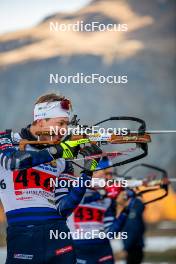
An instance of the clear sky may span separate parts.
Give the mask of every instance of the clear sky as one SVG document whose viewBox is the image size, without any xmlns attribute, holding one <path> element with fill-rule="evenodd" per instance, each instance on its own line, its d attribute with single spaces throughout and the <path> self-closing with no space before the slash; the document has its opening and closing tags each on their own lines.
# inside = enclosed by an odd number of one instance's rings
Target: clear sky
<svg viewBox="0 0 176 264">
<path fill-rule="evenodd" d="M 80 8 L 90 2 L 92 0 L 0 0 L 0 34 L 17 30 L 25 28 L 30 27 L 41 21 L 45 16 L 61 11 L 65 11 L 70 12 L 74 11 Z"/>
</svg>

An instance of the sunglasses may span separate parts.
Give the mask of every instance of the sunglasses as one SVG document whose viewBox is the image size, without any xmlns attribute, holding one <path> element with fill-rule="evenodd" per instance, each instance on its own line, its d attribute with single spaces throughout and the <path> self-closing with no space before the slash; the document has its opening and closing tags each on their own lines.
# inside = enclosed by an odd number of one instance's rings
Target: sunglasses
<svg viewBox="0 0 176 264">
<path fill-rule="evenodd" d="M 63 110 L 67 110 L 67 111 L 71 109 L 71 101 L 67 99 L 63 99 L 60 103 L 61 107 Z"/>
</svg>

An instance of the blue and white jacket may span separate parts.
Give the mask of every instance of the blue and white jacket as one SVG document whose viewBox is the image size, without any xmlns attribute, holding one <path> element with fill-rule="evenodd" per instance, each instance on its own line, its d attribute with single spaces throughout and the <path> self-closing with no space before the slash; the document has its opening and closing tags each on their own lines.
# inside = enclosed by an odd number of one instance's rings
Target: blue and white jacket
<svg viewBox="0 0 176 264">
<path fill-rule="evenodd" d="M 28 128 L 21 130 L 21 133 L 14 133 L 10 131 L 0 132 L 0 197 L 6 214 L 7 220 L 9 225 L 23 225 L 40 223 L 44 223 L 48 220 L 64 220 L 68 217 L 81 201 L 86 190 L 86 189 L 83 183 L 82 187 L 58 188 L 50 184 L 52 178 L 54 181 L 56 178 L 61 177 L 62 173 L 70 170 L 69 169 L 64 159 L 60 159 L 54 160 L 46 147 L 41 149 L 28 144 L 25 151 L 19 151 L 19 141 L 22 139 L 34 140 L 33 136 L 30 133 Z M 89 177 L 84 174 L 79 179 L 84 183 Z M 24 163 L 19 161 L 24 160 Z"/>
<path fill-rule="evenodd" d="M 109 198 L 105 198 L 101 199 L 101 195 L 95 190 L 91 189 L 87 189 L 85 194 L 81 202 L 71 215 L 67 220 L 67 223 L 70 229 L 73 239 L 76 244 L 82 244 L 104 243 L 107 239 L 111 239 L 115 238 L 122 229 L 125 223 L 128 216 L 130 206 L 125 210 L 116 218 L 116 201 Z M 108 234 L 108 237 L 105 235 Z"/>
</svg>

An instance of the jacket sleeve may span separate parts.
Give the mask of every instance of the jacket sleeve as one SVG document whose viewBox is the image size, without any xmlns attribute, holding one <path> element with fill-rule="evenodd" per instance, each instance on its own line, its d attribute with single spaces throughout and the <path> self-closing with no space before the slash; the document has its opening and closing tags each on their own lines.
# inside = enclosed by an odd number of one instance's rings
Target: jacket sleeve
<svg viewBox="0 0 176 264">
<path fill-rule="evenodd" d="M 141 239 L 141 237 L 144 231 L 144 226 L 143 217 L 144 206 L 142 202 L 138 199 L 136 199 L 134 206 L 131 210 L 129 214 L 128 218 L 124 227 L 124 229 L 127 233 L 128 237 L 127 239 L 123 241 L 124 245 L 124 249 L 127 251 L 135 246 Z"/>
<path fill-rule="evenodd" d="M 120 232 L 123 228 L 125 224 L 130 210 L 133 205 L 133 199 L 132 199 L 127 208 L 124 209 L 119 216 L 120 217 L 116 217 L 116 204 L 114 200 L 112 200 L 112 204 L 111 205 L 105 213 L 104 222 L 104 228 L 106 233 L 112 233 L 112 239 L 114 236 L 113 234 Z"/>
<path fill-rule="evenodd" d="M 101 199 L 101 196 L 99 192 L 95 192 L 90 194 L 85 194 L 82 200 L 82 204 L 92 203 L 93 202 L 97 201 Z"/>
<path fill-rule="evenodd" d="M 39 151 L 21 151 L 16 148 L 13 144 L 11 136 L 11 133 L 5 132 L 1 132 L 0 135 L 0 164 L 4 169 L 9 170 L 20 170 L 29 168 L 44 163 L 49 162 L 53 160 L 52 156 L 47 148 Z"/>
<path fill-rule="evenodd" d="M 87 180 L 90 180 L 90 177 L 85 174 L 82 174 L 81 177 L 77 178 L 77 180 L 72 180 L 70 176 L 65 174 L 61 175 L 60 175 L 57 187 L 55 187 L 55 202 L 58 212 L 59 215 L 64 217 L 68 217 L 74 210 L 79 204 L 83 198 L 84 195 L 86 191 L 86 184 L 85 184 Z M 73 181 L 74 183 L 76 182 L 76 185 L 74 186 Z M 64 187 L 63 185 L 64 182 Z"/>
</svg>

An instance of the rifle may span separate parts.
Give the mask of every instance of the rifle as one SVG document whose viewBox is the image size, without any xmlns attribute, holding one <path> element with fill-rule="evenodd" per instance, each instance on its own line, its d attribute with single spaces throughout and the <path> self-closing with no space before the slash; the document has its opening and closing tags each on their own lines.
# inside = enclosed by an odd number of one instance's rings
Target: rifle
<svg viewBox="0 0 176 264">
<path fill-rule="evenodd" d="M 78 135 L 74 135 L 72 134 L 67 136 L 65 140 L 69 140 L 74 141 L 78 145 L 84 145 L 88 143 L 91 144 L 96 144 L 100 146 L 103 146 L 111 144 L 113 145 L 118 144 L 116 145 L 129 144 L 135 144 L 138 149 L 143 152 L 135 156 L 122 161 L 116 162 L 107 168 L 112 167 L 120 166 L 122 165 L 133 162 L 147 156 L 148 152 L 148 143 L 151 142 L 151 137 L 146 131 L 146 122 L 141 119 L 135 117 L 125 116 L 116 117 L 111 117 L 107 119 L 101 121 L 89 127 L 89 130 L 92 131 L 94 127 L 99 125 L 104 124 L 110 121 L 130 121 L 138 125 L 137 131 L 133 132 L 128 128 L 126 135 L 108 134 L 102 134 L 96 133 L 88 135 L 84 134 Z M 60 141 L 55 141 L 51 139 L 53 135 L 48 131 L 38 131 L 36 134 L 38 140 L 29 141 L 24 139 L 20 140 L 19 145 L 20 150 L 25 150 L 27 145 L 40 145 L 49 146 L 59 144 L 62 142 Z M 104 152 L 101 156 L 116 156 L 124 155 L 124 152 Z M 81 126 L 79 123 L 80 119 L 77 119 L 77 115 L 75 115 L 70 123 L 73 126 Z M 50 136 L 50 140 L 40 140 L 40 136 L 44 135 Z M 84 167 L 76 163 L 73 158 L 72 163 L 76 165 L 82 169 L 84 169 Z M 85 125 L 81 127 L 87 128 L 89 126 Z M 135 149 L 133 148 L 131 151 Z"/>
<path fill-rule="evenodd" d="M 162 199 L 168 195 L 168 187 L 170 183 L 168 176 L 167 171 L 159 167 L 148 164 L 140 163 L 142 164 L 137 164 L 131 167 L 124 172 L 120 177 L 122 177 L 128 181 L 128 186 L 135 189 L 136 196 L 142 196 L 147 193 L 152 192 L 156 192 L 156 194 L 158 190 L 163 190 L 163 194 L 162 194 L 155 198 L 144 202 L 145 205 L 151 203 L 155 202 Z M 137 169 L 142 169 L 140 177 L 142 179 L 136 179 L 137 175 Z M 148 171 L 147 175 L 144 175 L 144 169 L 147 169 Z M 141 191 L 140 188 L 143 187 Z"/>
</svg>

